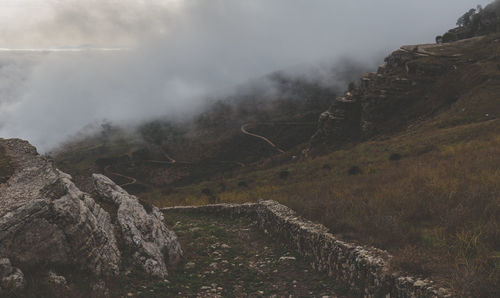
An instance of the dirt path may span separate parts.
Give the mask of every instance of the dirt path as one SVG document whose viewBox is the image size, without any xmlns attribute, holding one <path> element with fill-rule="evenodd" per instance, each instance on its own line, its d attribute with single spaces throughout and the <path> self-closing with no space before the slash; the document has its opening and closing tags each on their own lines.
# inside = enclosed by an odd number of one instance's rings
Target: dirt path
<svg viewBox="0 0 500 298">
<path fill-rule="evenodd" d="M 185 253 L 185 260 L 175 268 L 170 269 L 167 281 L 148 281 L 127 283 L 126 294 L 130 293 L 133 297 L 267 297 L 275 295 L 275 297 L 321 297 L 325 296 L 334 297 L 346 297 L 346 288 L 336 283 L 328 275 L 314 272 L 306 261 L 264 233 L 258 227 L 256 222 L 244 217 L 233 219 L 223 218 L 212 215 L 193 215 L 168 213 L 166 217 L 167 225 L 176 232 Z"/>
<path fill-rule="evenodd" d="M 109 169 L 111 166 L 112 165 L 107 165 L 104 169 L 104 171 L 107 176 L 112 175 L 130 180 L 130 182 L 123 184 L 122 184 L 118 186 L 123 187 L 137 183 L 137 179 L 134 178 L 129 176 L 124 175 L 110 171 Z"/>
<path fill-rule="evenodd" d="M 248 126 L 253 125 L 265 124 L 266 125 L 316 125 L 316 122 L 258 122 L 256 123 L 247 123 L 242 125 L 240 129 L 242 133 L 253 137 L 258 138 L 264 141 L 281 153 L 285 153 L 285 151 L 281 149 L 275 144 L 267 138 L 263 136 L 249 132 L 247 129 Z"/>
<path fill-rule="evenodd" d="M 243 124 L 240 129 L 242 133 L 250 136 L 258 138 L 264 141 L 270 145 L 274 148 L 281 153 L 285 153 L 285 151 L 281 149 L 267 138 L 266 137 L 251 133 L 247 131 L 247 126 L 252 125 L 251 123 L 246 123 L 248 124 Z"/>
</svg>

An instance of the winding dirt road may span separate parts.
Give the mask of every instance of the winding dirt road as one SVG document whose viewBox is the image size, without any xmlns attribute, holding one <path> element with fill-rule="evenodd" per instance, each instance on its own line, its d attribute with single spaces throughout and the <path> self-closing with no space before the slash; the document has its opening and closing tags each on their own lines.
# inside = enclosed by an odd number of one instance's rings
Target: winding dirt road
<svg viewBox="0 0 500 298">
<path fill-rule="evenodd" d="M 242 133 L 253 137 L 258 138 L 264 141 L 281 153 L 285 153 L 285 151 L 281 149 L 275 144 L 267 138 L 263 136 L 249 132 L 247 129 L 248 126 L 253 125 L 257 125 L 261 124 L 268 125 L 314 125 L 317 123 L 315 122 L 258 122 L 256 123 L 246 123 L 242 125 L 240 129 Z"/>
<path fill-rule="evenodd" d="M 248 124 L 243 124 L 240 129 L 242 133 L 253 137 L 258 138 L 264 141 L 270 145 L 274 148 L 281 153 L 285 153 L 285 151 L 281 149 L 275 144 L 267 138 L 266 137 L 251 133 L 247 131 L 247 126 L 252 125 L 251 123 L 246 123 Z"/>
<path fill-rule="evenodd" d="M 253 125 L 257 125 L 261 124 L 268 125 L 315 125 L 315 122 L 257 122 L 255 123 L 246 123 L 241 126 L 240 129 L 243 134 L 248 135 L 252 137 L 257 138 L 265 142 L 282 154 L 286 152 L 280 148 L 274 143 L 272 141 L 265 137 L 248 131 L 248 126 Z M 178 161 L 171 157 L 161 148 L 162 153 L 166 160 L 144 160 L 145 162 L 161 164 L 185 164 L 190 165 L 194 163 L 190 162 Z M 132 177 L 117 173 L 110 170 L 111 165 L 107 165 L 104 169 L 105 174 L 109 176 L 114 176 L 124 178 L 130 181 L 129 182 L 119 185 L 121 187 L 132 185 L 137 183 L 137 179 Z M 222 163 L 229 163 L 237 165 L 243 168 L 247 166 L 244 163 L 235 161 L 228 161 L 212 160 L 213 162 Z"/>
<path fill-rule="evenodd" d="M 137 179 L 136 179 L 132 177 L 128 176 L 113 172 L 109 170 L 111 166 L 112 165 L 107 165 L 104 169 L 105 174 L 109 176 L 109 175 L 113 175 L 115 176 L 124 178 L 130 180 L 130 182 L 123 184 L 122 184 L 118 186 L 123 187 L 137 183 Z"/>
</svg>

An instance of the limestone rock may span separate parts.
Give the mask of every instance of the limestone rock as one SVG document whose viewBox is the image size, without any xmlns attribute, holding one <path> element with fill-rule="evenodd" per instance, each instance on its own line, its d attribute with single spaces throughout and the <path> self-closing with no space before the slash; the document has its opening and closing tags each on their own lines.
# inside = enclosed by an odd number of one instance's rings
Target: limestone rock
<svg viewBox="0 0 500 298">
<path fill-rule="evenodd" d="M 0 261 L 0 293 L 2 289 L 4 290 L 16 290 L 23 289 L 26 284 L 25 280 L 24 275 L 20 269 L 13 267 L 8 258 L 2 258 Z"/>
<path fill-rule="evenodd" d="M 73 183 L 70 176 L 57 170 L 50 160 L 38 155 L 35 148 L 25 141 L 14 139 L 0 139 L 0 145 L 15 166 L 14 172 L 5 183 L 0 185 L 0 256 L 9 258 L 18 267 L 43 265 L 48 266 L 71 266 L 78 270 L 89 271 L 97 275 L 114 275 L 118 273 L 120 254 L 112 228 L 110 217 L 89 195 L 80 191 Z"/>
<path fill-rule="evenodd" d="M 164 223 L 163 215 L 158 208 L 153 206 L 147 211 L 135 196 L 129 194 L 104 175 L 94 174 L 93 177 L 94 185 L 97 192 L 104 199 L 113 203 L 117 208 L 117 221 L 125 241 L 134 251 L 133 256 L 134 260 L 144 271 L 152 276 L 162 278 L 167 275 L 167 264 L 178 262 L 183 253 L 176 236 L 173 232 L 167 229 Z"/>
</svg>

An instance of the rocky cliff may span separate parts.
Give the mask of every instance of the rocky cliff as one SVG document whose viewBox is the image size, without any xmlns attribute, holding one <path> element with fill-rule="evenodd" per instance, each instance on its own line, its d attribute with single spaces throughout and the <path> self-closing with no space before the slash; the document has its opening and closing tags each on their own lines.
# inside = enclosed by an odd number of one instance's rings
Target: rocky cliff
<svg viewBox="0 0 500 298">
<path fill-rule="evenodd" d="M 472 79 L 470 74 L 477 71 L 476 67 L 483 61 L 488 61 L 492 59 L 486 51 L 482 52 L 477 50 L 479 48 L 494 47 L 491 38 L 478 37 L 467 40 L 444 44 L 435 44 L 404 46 L 390 54 L 376 72 L 368 73 L 362 76 L 357 86 L 352 86 L 343 97 L 336 98 L 330 108 L 322 114 L 319 120 L 318 128 L 311 140 L 313 149 L 325 144 L 338 146 L 348 141 L 367 139 L 375 136 L 404 130 L 423 119 L 436 114 L 451 106 L 465 92 L 478 87 L 489 79 L 486 75 L 477 75 Z"/>
<path fill-rule="evenodd" d="M 167 264 L 175 262 L 183 255 L 175 234 L 166 228 L 163 222 L 163 217 L 155 207 L 148 211 L 138 202 L 137 198 L 128 194 L 104 176 L 94 176 L 98 194 L 105 198 L 111 199 L 116 206 L 118 216 L 112 216 L 100 206 L 100 202 L 77 188 L 68 175 L 55 168 L 51 161 L 37 154 L 36 149 L 27 142 L 16 139 L 5 140 L 0 138 L 1 156 L 2 163 L 9 165 L 10 170 L 0 185 L 0 275 L 1 279 L 0 291 L 15 291 L 28 286 L 24 274 L 29 271 L 34 280 L 43 280 L 51 276 L 50 280 L 66 285 L 66 279 L 78 272 L 93 276 L 94 280 L 101 281 L 128 271 L 140 270 L 153 277 L 163 277 L 167 275 Z M 126 261 L 130 254 L 134 262 Z"/>
</svg>

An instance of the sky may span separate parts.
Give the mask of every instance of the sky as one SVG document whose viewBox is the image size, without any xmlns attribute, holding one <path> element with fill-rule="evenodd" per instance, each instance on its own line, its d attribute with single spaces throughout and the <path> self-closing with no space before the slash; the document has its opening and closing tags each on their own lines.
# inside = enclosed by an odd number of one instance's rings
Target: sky
<svg viewBox="0 0 500 298">
<path fill-rule="evenodd" d="M 398 0 L 124 0 L 0 0 L 0 52 L 0 137 L 17 137 L 28 139 L 43 152 L 49 150 L 87 126 L 104 120 L 123 125 L 133 125 L 154 117 L 176 118 L 202 111 L 206 97 L 226 92 L 234 86 L 277 70 L 292 69 L 307 75 L 310 69 L 333 66 L 339 60 L 347 58 L 375 67 L 388 54 L 402 45 L 433 42 L 435 36 L 453 27 L 458 17 L 477 4 L 484 5 L 491 1 L 449 0 L 402 1 Z M 81 52 L 65 52 L 60 49 L 87 49 Z M 44 50 L 31 52 L 14 52 L 19 49 Z M 102 51 L 103 47 L 118 51 Z"/>
</svg>

